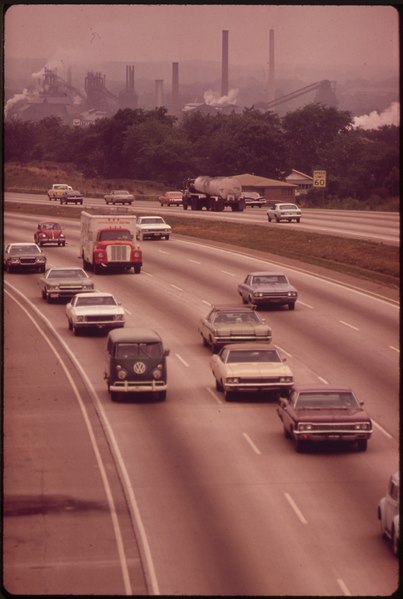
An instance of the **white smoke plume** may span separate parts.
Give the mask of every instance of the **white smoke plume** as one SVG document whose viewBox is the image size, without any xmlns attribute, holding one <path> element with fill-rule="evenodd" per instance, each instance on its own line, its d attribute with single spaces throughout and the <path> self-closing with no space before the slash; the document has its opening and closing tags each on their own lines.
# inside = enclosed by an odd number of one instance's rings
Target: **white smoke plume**
<svg viewBox="0 0 403 599">
<path fill-rule="evenodd" d="M 394 102 L 386 109 L 380 113 L 373 111 L 369 114 L 353 118 L 353 128 L 357 128 L 359 127 L 365 130 L 376 129 L 386 125 L 393 125 L 400 126 L 400 105 L 398 102 Z"/>
<path fill-rule="evenodd" d="M 211 90 L 206 91 L 203 96 L 204 100 L 207 105 L 215 106 L 230 105 L 236 104 L 239 89 L 231 89 L 228 94 L 228 95 L 220 97 L 218 93 Z"/>
<path fill-rule="evenodd" d="M 6 119 L 9 114 L 11 109 L 17 104 L 25 101 L 29 98 L 29 94 L 28 89 L 24 88 L 23 92 L 15 95 L 7 101 L 7 102 L 4 109 L 4 115 Z"/>
</svg>

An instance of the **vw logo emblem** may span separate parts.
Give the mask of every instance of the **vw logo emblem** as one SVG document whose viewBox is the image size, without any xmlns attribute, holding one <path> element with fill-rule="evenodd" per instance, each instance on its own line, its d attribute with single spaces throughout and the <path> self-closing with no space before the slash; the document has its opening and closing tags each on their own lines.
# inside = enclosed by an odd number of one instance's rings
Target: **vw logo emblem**
<svg viewBox="0 0 403 599">
<path fill-rule="evenodd" d="M 133 371 L 137 374 L 144 374 L 144 373 L 146 370 L 146 365 L 142 362 L 138 361 L 140 362 L 136 362 L 133 367 Z"/>
</svg>

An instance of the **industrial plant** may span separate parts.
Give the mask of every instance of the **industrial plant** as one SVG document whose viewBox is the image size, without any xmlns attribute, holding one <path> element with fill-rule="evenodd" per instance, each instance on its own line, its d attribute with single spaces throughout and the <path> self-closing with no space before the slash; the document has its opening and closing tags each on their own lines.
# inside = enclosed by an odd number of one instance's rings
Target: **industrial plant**
<svg viewBox="0 0 403 599">
<path fill-rule="evenodd" d="M 125 76 L 122 71 L 122 88 L 117 94 L 108 89 L 106 75 L 100 72 L 87 72 L 81 89 L 71 84 L 71 66 L 65 80 L 55 70 L 47 66 L 35 75 L 33 84 L 8 100 L 5 105 L 5 118 L 29 121 L 38 121 L 49 116 L 57 116 L 66 124 L 76 126 L 86 126 L 103 117 L 111 117 L 120 109 L 127 108 L 131 109 L 142 108 L 135 90 L 135 65 L 126 65 Z M 229 30 L 222 30 L 221 80 L 221 93 L 209 91 L 203 93 L 203 100 L 186 102 L 181 98 L 179 62 L 172 63 L 172 77 L 169 91 L 164 93 L 164 80 L 155 78 L 153 108 L 165 107 L 169 114 L 179 118 L 184 114 L 194 111 L 198 111 L 204 114 L 229 114 L 242 111 L 243 107 L 238 101 L 238 90 L 230 87 Z M 274 30 L 270 29 L 268 42 L 269 66 L 268 80 L 262 82 L 265 100 L 253 103 L 255 108 L 262 111 L 278 111 L 280 107 L 298 98 L 304 98 L 310 102 L 319 102 L 325 105 L 336 107 L 335 83 L 328 80 L 317 81 L 289 93 L 277 96 L 276 84 Z"/>
</svg>

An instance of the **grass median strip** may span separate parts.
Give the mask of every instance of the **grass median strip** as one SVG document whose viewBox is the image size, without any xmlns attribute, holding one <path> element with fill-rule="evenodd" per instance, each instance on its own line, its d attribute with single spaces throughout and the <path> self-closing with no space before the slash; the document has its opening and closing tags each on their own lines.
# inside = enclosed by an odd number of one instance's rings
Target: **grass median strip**
<svg viewBox="0 0 403 599">
<path fill-rule="evenodd" d="M 217 242 L 296 260 L 376 282 L 395 288 L 399 288 L 400 270 L 400 252 L 399 247 L 373 242 L 307 232 L 290 230 L 277 226 L 251 225 L 207 220 L 200 217 L 183 217 L 170 215 L 164 216 L 166 221 L 176 234 Z M 70 206 L 65 207 L 51 203 L 47 206 L 37 206 L 29 204 L 19 204 L 12 202 L 5 202 L 5 210 L 17 212 L 42 215 L 48 218 L 67 217 L 79 219 L 82 208 Z"/>
</svg>

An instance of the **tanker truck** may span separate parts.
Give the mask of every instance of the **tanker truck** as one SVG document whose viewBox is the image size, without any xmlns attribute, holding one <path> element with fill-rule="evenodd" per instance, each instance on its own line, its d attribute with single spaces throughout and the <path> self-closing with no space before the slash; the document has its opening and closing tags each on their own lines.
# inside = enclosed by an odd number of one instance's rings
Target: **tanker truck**
<svg viewBox="0 0 403 599">
<path fill-rule="evenodd" d="M 204 208 L 211 211 L 223 211 L 225 207 L 229 207 L 234 211 L 243 211 L 245 207 L 245 201 L 242 195 L 242 187 L 238 179 L 234 177 L 217 177 L 199 176 L 194 179 L 187 179 L 184 184 L 183 201 L 183 207 L 186 211 L 189 206 L 193 210 L 201 210 Z"/>
</svg>

